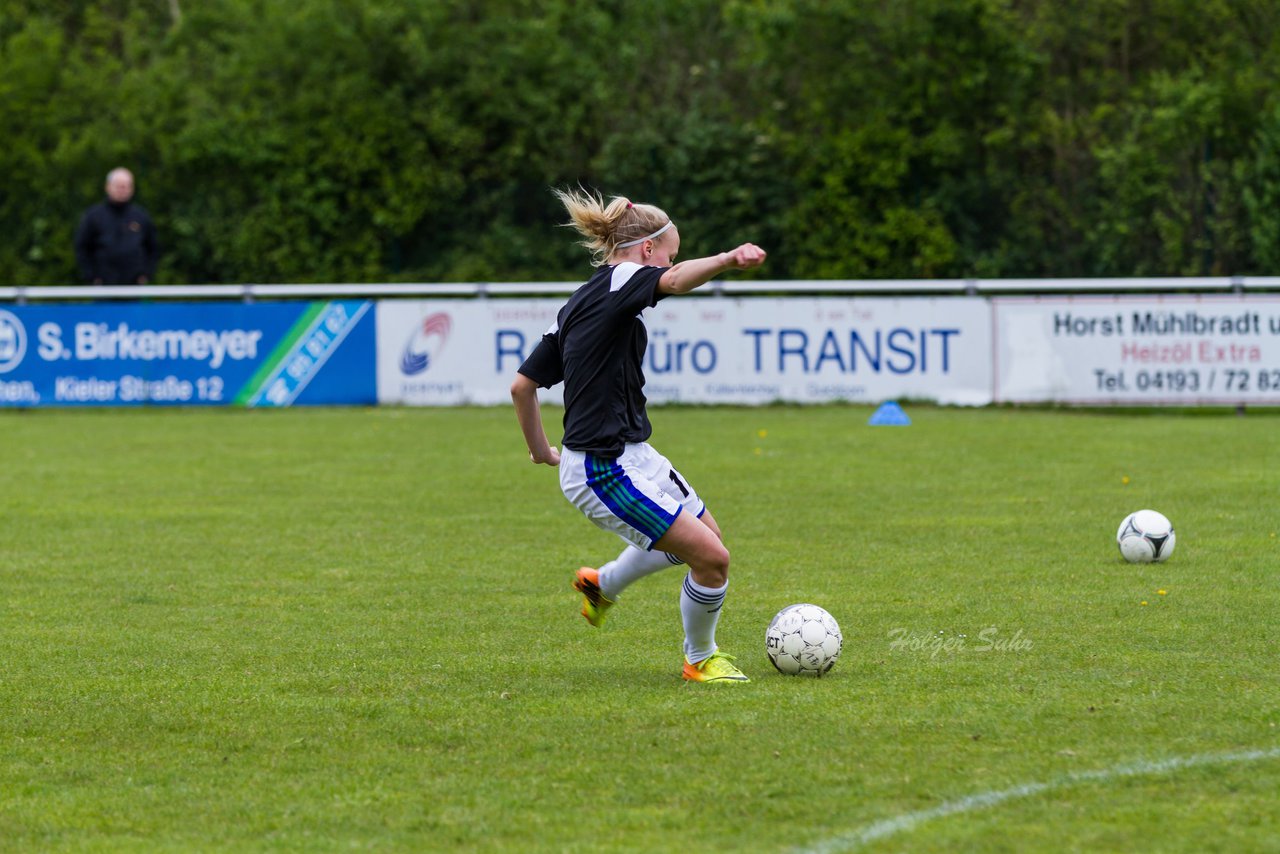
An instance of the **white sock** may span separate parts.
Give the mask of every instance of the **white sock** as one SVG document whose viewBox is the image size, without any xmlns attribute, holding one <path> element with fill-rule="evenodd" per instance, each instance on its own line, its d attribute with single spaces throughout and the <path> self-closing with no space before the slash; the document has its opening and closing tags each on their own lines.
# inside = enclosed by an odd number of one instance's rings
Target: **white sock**
<svg viewBox="0 0 1280 854">
<path fill-rule="evenodd" d="M 691 572 L 684 580 L 680 600 L 681 613 L 685 632 L 684 650 L 687 660 L 693 663 L 701 662 L 716 651 L 715 630 L 727 588 L 727 583 L 719 588 L 708 588 L 694 582 Z"/>
<path fill-rule="evenodd" d="M 598 570 L 601 590 L 608 599 L 616 601 L 621 592 L 628 586 L 646 576 L 682 563 L 680 559 L 672 554 L 657 550 L 645 551 L 633 546 L 627 546 L 614 561 L 609 562 Z"/>
</svg>

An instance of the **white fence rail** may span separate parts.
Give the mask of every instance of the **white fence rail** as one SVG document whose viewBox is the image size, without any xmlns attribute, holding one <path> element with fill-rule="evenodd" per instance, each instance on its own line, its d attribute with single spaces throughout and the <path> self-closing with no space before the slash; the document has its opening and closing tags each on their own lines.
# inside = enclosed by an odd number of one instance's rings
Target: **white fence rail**
<svg viewBox="0 0 1280 854">
<path fill-rule="evenodd" d="M 769 294 L 844 295 L 964 295 L 1060 293 L 1191 293 L 1280 291 L 1280 275 L 1217 277 L 1004 279 L 866 280 L 741 280 L 715 281 L 694 294 L 708 297 Z M 0 300 L 22 305 L 28 302 L 100 300 L 194 299 L 255 301 L 261 299 L 305 299 L 344 296 L 369 298 L 402 296 L 407 298 L 545 296 L 570 294 L 581 282 L 476 282 L 472 283 L 371 283 L 96 286 L 0 286 Z"/>
</svg>

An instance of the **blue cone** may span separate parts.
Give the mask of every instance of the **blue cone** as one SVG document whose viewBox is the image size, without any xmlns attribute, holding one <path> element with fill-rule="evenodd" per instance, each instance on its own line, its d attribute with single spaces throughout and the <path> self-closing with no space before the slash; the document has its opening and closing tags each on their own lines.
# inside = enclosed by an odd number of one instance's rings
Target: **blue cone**
<svg viewBox="0 0 1280 854">
<path fill-rule="evenodd" d="M 889 401 L 882 404 L 872 415 L 868 423 L 874 426 L 904 426 L 912 424 L 910 419 L 896 402 Z"/>
</svg>

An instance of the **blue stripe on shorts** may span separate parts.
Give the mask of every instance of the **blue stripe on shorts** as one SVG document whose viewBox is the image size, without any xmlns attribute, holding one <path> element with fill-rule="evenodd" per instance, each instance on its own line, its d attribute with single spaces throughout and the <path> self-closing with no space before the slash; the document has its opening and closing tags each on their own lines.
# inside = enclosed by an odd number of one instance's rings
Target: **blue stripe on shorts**
<svg viewBox="0 0 1280 854">
<path fill-rule="evenodd" d="M 615 516 L 650 539 L 650 546 L 664 535 L 674 522 L 682 508 L 678 507 L 675 514 L 670 514 L 633 485 L 623 468 L 614 460 L 585 454 L 584 458 L 588 484 L 594 493 Z"/>
</svg>

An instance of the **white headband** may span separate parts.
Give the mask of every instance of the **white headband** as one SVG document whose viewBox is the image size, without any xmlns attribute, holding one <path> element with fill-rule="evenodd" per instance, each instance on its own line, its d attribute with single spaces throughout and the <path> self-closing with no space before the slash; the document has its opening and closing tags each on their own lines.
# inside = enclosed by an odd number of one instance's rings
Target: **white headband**
<svg viewBox="0 0 1280 854">
<path fill-rule="evenodd" d="M 618 244 L 616 248 L 620 249 L 637 245 L 651 239 L 654 239 L 660 236 L 673 226 L 673 221 L 668 221 L 666 224 L 654 232 L 644 237 Z"/>
</svg>

